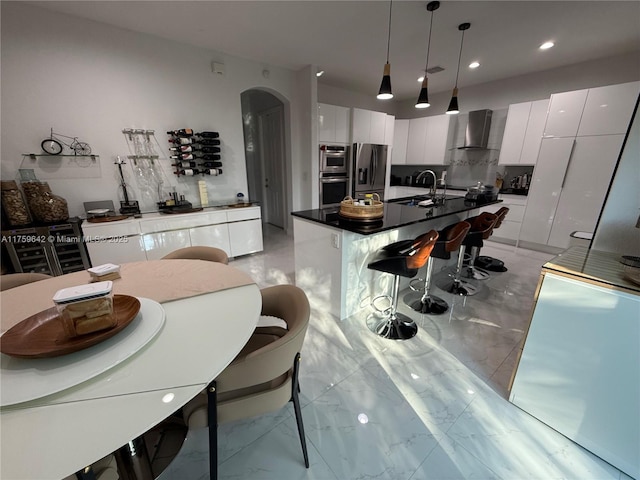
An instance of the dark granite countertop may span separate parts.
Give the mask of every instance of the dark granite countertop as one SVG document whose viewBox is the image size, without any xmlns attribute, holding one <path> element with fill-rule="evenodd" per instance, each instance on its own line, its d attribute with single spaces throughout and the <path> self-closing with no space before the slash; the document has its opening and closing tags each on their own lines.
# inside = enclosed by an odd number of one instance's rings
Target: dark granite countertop
<svg viewBox="0 0 640 480">
<path fill-rule="evenodd" d="M 292 216 L 363 235 L 369 235 L 397 228 L 416 223 L 428 221 L 437 218 L 464 212 L 485 206 L 502 202 L 501 200 L 485 203 L 468 202 L 464 197 L 447 196 L 444 204 L 440 205 L 427 207 L 402 205 L 401 202 L 415 197 L 409 197 L 394 199 L 384 203 L 384 218 L 364 222 L 345 219 L 339 216 L 337 208 L 316 209 L 293 212 Z"/>
</svg>

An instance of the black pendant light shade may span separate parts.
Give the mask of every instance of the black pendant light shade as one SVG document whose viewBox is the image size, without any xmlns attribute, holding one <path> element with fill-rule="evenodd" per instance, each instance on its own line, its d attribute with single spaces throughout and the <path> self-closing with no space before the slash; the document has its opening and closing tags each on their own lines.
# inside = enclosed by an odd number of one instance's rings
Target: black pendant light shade
<svg viewBox="0 0 640 480">
<path fill-rule="evenodd" d="M 428 108 L 430 105 L 428 95 L 428 80 L 426 74 L 422 82 L 421 91 L 420 89 L 419 97 L 416 104 L 415 103 L 415 108 Z"/>
<path fill-rule="evenodd" d="M 464 40 L 464 31 L 470 28 L 470 23 L 463 23 L 458 26 L 458 28 L 462 33 L 461 43 L 458 62 L 456 77 L 455 85 L 453 91 L 451 100 L 448 108 L 446 114 L 459 114 L 458 97 L 458 80 L 461 58 L 462 49 Z"/>
<path fill-rule="evenodd" d="M 384 67 L 383 77 L 377 98 L 382 100 L 389 99 L 393 98 L 391 83 L 390 72 L 390 64 L 386 63 Z"/>
<path fill-rule="evenodd" d="M 377 98 L 383 100 L 385 100 L 393 98 L 390 75 L 389 53 L 391 30 L 391 22 L 392 0 L 390 0 L 389 17 L 388 33 L 387 54 L 386 62 L 384 68 L 383 77 Z"/>
<path fill-rule="evenodd" d="M 425 67 L 425 72 L 420 91 L 419 97 L 414 107 L 420 109 L 424 108 L 428 108 L 430 105 L 428 97 L 428 81 L 427 74 L 429 56 L 430 46 L 430 42 L 432 29 L 433 19 L 433 11 L 439 8 L 441 2 L 437 1 L 432 1 L 427 4 L 427 9 L 431 14 L 429 33 L 428 37 L 427 54 L 426 62 Z"/>
<path fill-rule="evenodd" d="M 452 97 L 451 99 L 446 113 L 449 114 L 458 114 L 459 112 L 458 99 L 458 91 L 457 87 L 454 87 Z"/>
</svg>

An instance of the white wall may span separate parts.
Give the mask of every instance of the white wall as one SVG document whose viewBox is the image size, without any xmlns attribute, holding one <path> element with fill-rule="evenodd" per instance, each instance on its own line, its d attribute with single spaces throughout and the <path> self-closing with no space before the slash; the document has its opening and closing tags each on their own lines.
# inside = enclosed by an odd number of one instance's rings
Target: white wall
<svg viewBox="0 0 640 480">
<path fill-rule="evenodd" d="M 371 92 L 371 94 L 356 92 L 322 83 L 321 78 L 318 82 L 318 102 L 333 105 L 355 108 L 359 108 L 373 111 L 384 112 L 391 115 L 396 115 L 396 111 L 398 106 L 398 102 L 386 100 L 379 100 L 376 98 L 377 92 Z"/>
<path fill-rule="evenodd" d="M 599 250 L 618 253 L 622 255 L 629 255 L 640 256 L 640 228 L 635 227 L 640 218 L 640 116 L 636 110 L 635 118 L 632 125 L 618 165 L 595 232 L 592 248 Z"/>
<path fill-rule="evenodd" d="M 224 175 L 207 178 L 210 200 L 223 200 L 247 191 L 241 109 L 241 92 L 256 87 L 276 91 L 291 101 L 291 117 L 299 118 L 296 72 L 270 66 L 268 79 L 263 76 L 264 65 L 231 56 L 52 12 L 17 2 L 1 2 L 1 122 L 1 175 L 4 180 L 14 179 L 25 153 L 40 153 L 40 141 L 49 134 L 50 127 L 64 134 L 77 136 L 91 145 L 94 153 L 100 155 L 100 174 L 99 178 L 48 180 L 53 192 L 67 199 L 71 215 L 82 214 L 84 201 L 111 199 L 118 203 L 118 184 L 114 160 L 116 155 L 129 154 L 122 128 L 153 129 L 163 150 L 161 162 L 170 188 L 174 185 L 192 201 L 197 201 L 197 178 L 177 178 L 171 171 L 166 131 L 186 127 L 198 130 L 214 130 L 220 132 Z M 292 126 L 289 148 L 303 154 L 298 129 Z M 226 73 L 221 77 L 210 72 L 213 60 L 225 64 Z M 128 170 L 130 184 L 139 200 L 132 169 Z M 299 165 L 308 159 L 299 156 L 293 159 Z M 154 200 L 144 205 L 147 210 L 154 207 Z M 297 196 L 293 201 L 292 209 L 302 200 Z"/>
</svg>

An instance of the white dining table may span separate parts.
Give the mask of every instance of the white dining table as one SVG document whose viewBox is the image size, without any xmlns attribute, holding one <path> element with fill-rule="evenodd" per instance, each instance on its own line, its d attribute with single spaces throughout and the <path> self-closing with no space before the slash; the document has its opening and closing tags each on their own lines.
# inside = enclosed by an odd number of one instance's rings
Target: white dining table
<svg viewBox="0 0 640 480">
<path fill-rule="evenodd" d="M 260 290 L 249 276 L 230 266 L 196 260 L 160 260 L 122 264 L 122 279 L 114 280 L 114 292 L 158 301 L 164 311 L 165 319 L 160 331 L 140 349 L 106 371 L 56 393 L 0 408 L 0 477 L 4 480 L 60 480 L 126 445 L 175 412 L 206 387 L 237 355 L 249 339 L 258 321 L 261 308 Z M 14 288 L 0 294 L 2 333 L 23 319 L 52 306 L 51 298 L 58 289 L 89 282 L 88 272 L 78 272 Z"/>
</svg>

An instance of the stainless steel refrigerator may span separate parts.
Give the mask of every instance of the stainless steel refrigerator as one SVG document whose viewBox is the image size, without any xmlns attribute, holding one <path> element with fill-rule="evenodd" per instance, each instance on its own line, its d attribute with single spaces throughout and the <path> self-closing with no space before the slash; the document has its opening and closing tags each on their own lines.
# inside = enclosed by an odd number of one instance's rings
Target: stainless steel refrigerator
<svg viewBox="0 0 640 480">
<path fill-rule="evenodd" d="M 377 193 L 382 201 L 384 198 L 385 181 L 386 175 L 387 153 L 388 147 L 385 145 L 381 145 L 362 143 L 355 143 L 352 149 L 353 160 L 352 181 L 352 194 L 354 198 L 361 198 L 367 193 Z"/>
</svg>

